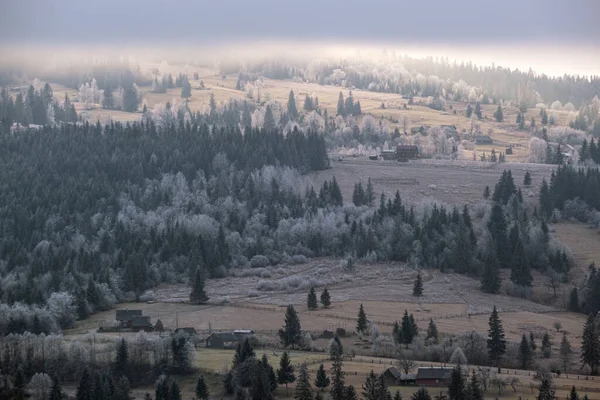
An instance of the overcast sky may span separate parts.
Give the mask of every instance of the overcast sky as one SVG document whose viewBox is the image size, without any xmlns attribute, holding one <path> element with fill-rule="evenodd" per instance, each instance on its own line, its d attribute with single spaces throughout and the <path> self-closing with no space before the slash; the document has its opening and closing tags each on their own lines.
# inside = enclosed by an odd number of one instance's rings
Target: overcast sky
<svg viewBox="0 0 600 400">
<path fill-rule="evenodd" d="M 528 48 L 539 45 L 568 47 L 585 46 L 600 53 L 600 0 L 387 0 L 325 0 L 304 2 L 280 0 L 174 0 L 0 0 L 0 44 L 13 44 L 23 42 L 40 45 L 53 44 L 99 44 L 130 45 L 139 43 L 176 42 L 182 44 L 213 44 L 224 41 L 261 39 L 362 42 L 387 45 L 472 46 L 490 48 L 501 45 L 516 45 Z"/>
</svg>

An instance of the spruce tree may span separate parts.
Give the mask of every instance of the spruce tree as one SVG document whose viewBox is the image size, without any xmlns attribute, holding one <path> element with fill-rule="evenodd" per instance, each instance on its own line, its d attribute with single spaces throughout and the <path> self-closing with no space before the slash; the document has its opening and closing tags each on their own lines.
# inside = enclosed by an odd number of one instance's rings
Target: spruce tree
<svg viewBox="0 0 600 400">
<path fill-rule="evenodd" d="M 423 387 L 422 387 L 414 393 L 413 394 L 411 397 L 412 400 L 432 400 L 430 395 L 429 394 L 427 389 Z"/>
<path fill-rule="evenodd" d="M 375 194 L 372 182 L 370 177 L 368 178 L 367 187 L 365 193 L 367 205 L 371 206 L 371 208 L 374 204 L 375 198 Z"/>
<path fill-rule="evenodd" d="M 529 337 L 529 341 L 531 349 L 534 352 L 537 348 L 537 346 L 535 342 L 535 338 L 532 332 L 530 332 Z"/>
<path fill-rule="evenodd" d="M 484 187 L 483 198 L 487 200 L 488 199 L 490 198 L 490 190 L 489 186 L 486 185 L 485 189 Z"/>
<path fill-rule="evenodd" d="M 394 400 L 402 400 L 402 396 L 400 392 L 398 391 L 396 391 L 394 396 L 393 399 Z"/>
<path fill-rule="evenodd" d="M 537 400 L 556 400 L 556 396 L 554 386 L 552 380 L 548 377 L 544 377 L 541 381 L 538 393 Z"/>
<path fill-rule="evenodd" d="M 520 365 L 521 369 L 528 369 L 531 364 L 532 359 L 531 348 L 530 344 L 527 339 L 524 333 L 519 346 L 519 357 Z"/>
<path fill-rule="evenodd" d="M 466 109 L 466 116 L 467 118 L 471 118 L 473 111 L 473 107 L 472 109 L 471 104 L 468 104 L 467 108 Z"/>
<path fill-rule="evenodd" d="M 115 400 L 135 400 L 131 395 L 131 390 L 129 381 L 126 376 L 122 376 L 117 382 L 115 388 L 115 392 L 112 398 Z"/>
<path fill-rule="evenodd" d="M 573 385 L 570 392 L 568 398 L 567 396 L 567 400 L 579 400 L 579 397 L 576 389 L 574 385 Z"/>
<path fill-rule="evenodd" d="M 365 400 L 378 400 L 377 393 L 377 376 L 372 369 L 371 371 L 367 376 L 365 382 L 362 387 L 362 395 Z"/>
<path fill-rule="evenodd" d="M 286 397 L 288 393 L 288 384 L 293 383 L 296 379 L 294 372 L 294 368 L 290 360 L 288 352 L 284 352 L 280 360 L 280 365 L 277 371 L 277 383 L 286 385 Z"/>
<path fill-rule="evenodd" d="M 581 311 L 579 303 L 579 298 L 578 291 L 577 287 L 575 287 L 571 290 L 569 299 L 568 310 L 574 312 L 579 312 Z"/>
<path fill-rule="evenodd" d="M 115 375 L 119 377 L 127 374 L 129 358 L 128 346 L 126 341 L 124 337 L 122 337 L 117 344 L 117 348 L 115 366 Z"/>
<path fill-rule="evenodd" d="M 330 380 L 326 373 L 325 368 L 324 370 L 324 365 L 321 363 L 317 372 L 315 380 L 315 386 L 321 390 L 322 391 L 329 386 L 330 382 Z"/>
<path fill-rule="evenodd" d="M 272 110 L 270 106 L 267 106 L 265 112 L 264 117 L 264 121 L 263 125 L 264 129 L 267 133 L 270 133 L 274 131 L 276 127 L 276 125 L 274 117 Z"/>
<path fill-rule="evenodd" d="M 524 186 L 529 187 L 531 185 L 532 181 L 531 175 L 529 171 L 526 171 L 524 178 L 523 184 Z"/>
<path fill-rule="evenodd" d="M 87 368 L 86 368 L 83 373 L 77 388 L 76 395 L 76 400 L 93 400 L 92 393 L 93 395 L 93 384 L 91 376 Z"/>
<path fill-rule="evenodd" d="M 313 400 L 312 390 L 307 366 L 304 363 L 300 368 L 299 372 L 298 381 L 295 388 L 294 397 L 295 400 Z"/>
<path fill-rule="evenodd" d="M 358 397 L 357 393 L 354 387 L 355 386 L 350 385 L 346 387 L 345 386 L 343 399 L 346 400 L 359 400 Z"/>
<path fill-rule="evenodd" d="M 423 293 L 423 285 L 421 273 L 419 272 L 414 282 L 413 287 L 413 296 L 417 297 L 421 297 Z"/>
<path fill-rule="evenodd" d="M 181 97 L 184 98 L 185 98 L 186 102 L 191 96 L 191 85 L 187 77 L 185 77 L 182 83 L 181 93 Z"/>
<path fill-rule="evenodd" d="M 195 271 L 194 281 L 190 295 L 190 300 L 192 303 L 201 304 L 207 302 L 209 299 L 205 291 L 205 277 L 203 269 L 199 267 Z"/>
<path fill-rule="evenodd" d="M 346 398 L 345 375 L 342 369 L 343 364 L 341 356 L 336 356 L 332 362 L 331 375 L 331 379 L 332 383 L 331 386 L 330 396 L 332 400 L 345 400 Z"/>
<path fill-rule="evenodd" d="M 346 116 L 345 104 L 342 92 L 340 90 L 337 106 L 337 115 L 344 116 Z"/>
<path fill-rule="evenodd" d="M 359 312 L 358 313 L 357 328 L 356 328 L 358 333 L 366 333 L 368 328 L 367 325 L 367 319 L 363 306 L 363 304 L 360 304 Z"/>
<path fill-rule="evenodd" d="M 316 310 L 318 307 L 318 303 L 316 293 L 314 287 L 311 287 L 308 294 L 307 299 L 307 308 L 310 310 Z"/>
<path fill-rule="evenodd" d="M 490 360 L 495 361 L 499 374 L 501 371 L 500 365 L 502 357 L 506 351 L 506 342 L 501 320 L 500 319 L 495 305 L 489 319 L 489 327 L 487 343 L 488 353 Z"/>
<path fill-rule="evenodd" d="M 448 395 L 450 400 L 466 400 L 465 391 L 465 380 L 462 372 L 462 368 L 460 364 L 459 364 L 453 368 L 450 381 L 448 388 Z"/>
<path fill-rule="evenodd" d="M 498 258 L 496 254 L 495 248 L 492 249 L 485 259 L 483 272 L 481 276 L 481 290 L 486 293 L 498 293 L 501 286 L 501 282 L 500 269 Z"/>
<path fill-rule="evenodd" d="M 511 274 L 510 279 L 515 285 L 525 287 L 532 287 L 533 278 L 532 276 L 529 262 L 526 257 L 525 251 L 522 240 L 518 240 L 517 245 L 514 251 L 511 264 Z"/>
<path fill-rule="evenodd" d="M 387 385 L 385 378 L 383 374 L 378 375 L 376 390 L 377 395 L 377 399 L 384 400 L 392 400 L 392 397 Z"/>
<path fill-rule="evenodd" d="M 288 305 L 286 311 L 285 320 L 285 324 L 283 328 L 279 330 L 279 335 L 281 343 L 286 347 L 292 346 L 292 348 L 300 344 L 301 338 L 301 327 L 299 318 L 297 313 L 292 305 Z"/>
<path fill-rule="evenodd" d="M 467 399 L 470 400 L 484 400 L 484 395 L 477 377 L 475 370 L 473 370 L 472 373 L 470 382 L 467 389 Z"/>
<path fill-rule="evenodd" d="M 551 348 L 552 346 L 549 335 L 546 331 L 545 333 L 542 340 L 541 346 L 541 350 L 544 357 L 545 358 L 550 358 L 552 353 Z"/>
<path fill-rule="evenodd" d="M 324 308 L 329 308 L 329 307 L 331 304 L 331 298 L 327 287 L 326 286 L 320 296 L 320 301 Z"/>
<path fill-rule="evenodd" d="M 563 336 L 561 341 L 560 350 L 559 349 L 561 363 L 563 370 L 567 374 L 569 365 L 570 365 L 573 352 L 570 343 L 567 338 L 566 333 L 567 332 L 563 332 Z"/>
<path fill-rule="evenodd" d="M 49 400 L 63 400 L 64 395 L 61 387 L 58 378 L 54 377 L 53 380 Z"/>
<path fill-rule="evenodd" d="M 195 392 L 196 399 L 201 400 L 207 400 L 209 397 L 209 391 L 203 376 L 201 375 L 200 375 L 197 380 L 195 388 Z"/>
<path fill-rule="evenodd" d="M 427 333 L 426 340 L 430 340 L 434 342 L 434 343 L 438 343 L 438 336 L 439 336 L 437 328 L 432 318 L 430 321 L 427 329 Z"/>
<path fill-rule="evenodd" d="M 504 116 L 502 108 L 499 104 L 494 114 L 494 118 L 495 118 L 497 122 L 502 122 L 504 118 Z"/>
<path fill-rule="evenodd" d="M 581 356 L 582 365 L 588 365 L 591 370 L 591 375 L 597 375 L 600 364 L 600 331 L 597 326 L 595 320 L 594 315 L 590 314 L 584 326 L 582 335 Z"/>
<path fill-rule="evenodd" d="M 481 106 L 478 100 L 476 103 L 474 112 L 477 118 L 477 119 L 481 120 L 482 118 L 482 111 Z"/>
<path fill-rule="evenodd" d="M 412 341 L 414 337 L 414 328 L 406 309 L 401 323 L 401 328 L 399 332 L 400 336 L 398 342 L 404 344 L 406 349 L 408 346 Z"/>
</svg>

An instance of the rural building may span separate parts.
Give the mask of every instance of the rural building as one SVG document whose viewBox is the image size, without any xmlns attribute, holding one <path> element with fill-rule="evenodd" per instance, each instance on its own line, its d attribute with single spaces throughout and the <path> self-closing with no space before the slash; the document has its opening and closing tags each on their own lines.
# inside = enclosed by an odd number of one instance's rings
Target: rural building
<svg viewBox="0 0 600 400">
<path fill-rule="evenodd" d="M 479 135 L 475 137 L 475 143 L 478 145 L 489 145 L 493 144 L 493 140 L 490 136 L 484 135 Z"/>
<path fill-rule="evenodd" d="M 130 310 L 116 310 L 116 315 L 115 320 L 119 322 L 119 326 L 122 328 L 131 328 L 132 326 L 134 317 L 142 317 L 142 310 Z"/>
<path fill-rule="evenodd" d="M 381 157 L 385 160 L 395 160 L 396 158 L 396 151 L 394 150 L 382 150 L 381 155 Z"/>
<path fill-rule="evenodd" d="M 451 374 L 453 369 L 444 367 L 419 367 L 416 376 L 416 384 L 420 386 L 447 386 L 450 380 Z"/>
<path fill-rule="evenodd" d="M 221 349 L 230 348 L 234 348 L 245 337 L 236 335 L 232 332 L 216 332 L 208 336 L 205 341 L 207 348 L 214 348 Z"/>
<path fill-rule="evenodd" d="M 396 367 L 391 367 L 384 371 L 383 375 L 387 385 L 389 386 L 408 385 L 412 385 L 416 384 L 416 374 L 404 374 L 399 371 Z"/>
<path fill-rule="evenodd" d="M 150 320 L 150 316 L 144 316 L 140 315 L 138 316 L 133 316 L 132 318 L 131 325 L 131 329 L 135 331 L 144 331 L 148 332 L 153 331 L 153 326 Z"/>
<path fill-rule="evenodd" d="M 418 158 L 419 152 L 417 146 L 413 145 L 398 145 L 396 148 L 396 157 L 397 161 L 405 162 L 409 160 Z"/>
</svg>

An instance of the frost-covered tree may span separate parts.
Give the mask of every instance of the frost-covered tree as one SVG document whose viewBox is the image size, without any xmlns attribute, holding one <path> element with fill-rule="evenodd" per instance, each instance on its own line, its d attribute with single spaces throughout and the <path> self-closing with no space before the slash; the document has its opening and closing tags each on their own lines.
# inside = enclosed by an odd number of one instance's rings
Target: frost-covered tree
<svg viewBox="0 0 600 400">
<path fill-rule="evenodd" d="M 51 295 L 47 301 L 47 306 L 49 311 L 56 320 L 62 329 L 66 329 L 71 328 L 76 319 L 77 309 L 74 297 L 70 294 L 66 292 L 56 292 Z"/>
</svg>

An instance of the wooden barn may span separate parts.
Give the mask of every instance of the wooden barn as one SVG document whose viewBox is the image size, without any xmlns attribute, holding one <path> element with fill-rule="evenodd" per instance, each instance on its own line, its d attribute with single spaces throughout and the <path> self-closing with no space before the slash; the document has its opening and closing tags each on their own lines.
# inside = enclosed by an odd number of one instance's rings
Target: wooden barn
<svg viewBox="0 0 600 400">
<path fill-rule="evenodd" d="M 405 162 L 411 159 L 416 159 L 419 155 L 419 151 L 417 146 L 413 145 L 398 145 L 395 150 L 396 160 L 401 162 Z"/>
<path fill-rule="evenodd" d="M 416 384 L 420 386 L 448 386 L 453 368 L 441 367 L 419 367 L 416 376 Z"/>
<path fill-rule="evenodd" d="M 207 349 L 208 348 L 224 349 L 229 348 L 235 348 L 242 339 L 242 337 L 234 334 L 233 332 L 215 332 L 208 336 L 205 341 Z"/>
</svg>

